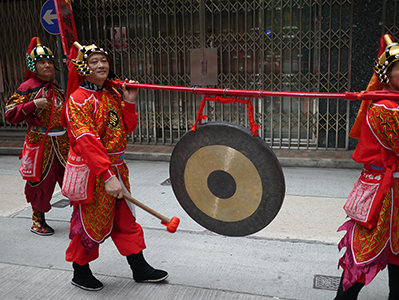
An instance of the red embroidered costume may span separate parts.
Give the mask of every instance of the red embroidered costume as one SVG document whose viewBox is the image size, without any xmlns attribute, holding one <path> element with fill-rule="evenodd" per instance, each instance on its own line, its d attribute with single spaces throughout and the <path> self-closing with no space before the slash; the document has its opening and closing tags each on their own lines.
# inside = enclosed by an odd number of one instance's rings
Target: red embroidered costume
<svg viewBox="0 0 399 300">
<path fill-rule="evenodd" d="M 125 135 L 134 131 L 137 125 L 137 114 L 135 110 L 135 104 L 130 104 L 122 101 L 120 94 L 113 88 L 105 88 L 101 91 L 90 90 L 90 85 L 85 82 L 69 97 L 66 108 L 66 116 L 68 123 L 68 132 L 71 143 L 71 151 L 68 162 L 68 166 L 63 187 L 64 194 L 73 202 L 74 191 L 87 188 L 83 186 L 75 186 L 90 181 L 88 172 L 85 177 L 75 181 L 75 172 L 68 172 L 69 167 L 77 160 L 85 162 L 90 172 L 95 173 L 94 186 L 87 193 L 89 200 L 81 201 L 86 203 L 75 204 L 71 227 L 71 244 L 67 252 L 67 261 L 76 262 L 83 265 L 98 257 L 98 243 L 102 242 L 110 234 L 122 255 L 127 256 L 133 253 L 137 253 L 145 248 L 142 230 L 127 206 L 126 201 L 122 201 L 106 193 L 104 183 L 113 176 L 117 176 L 124 184 L 127 190 L 130 191 L 130 187 L 128 175 L 128 169 L 123 160 L 126 143 Z M 119 243 L 119 225 L 120 218 L 114 217 L 117 212 L 123 211 L 124 222 L 123 226 L 129 226 L 132 237 L 127 240 L 121 238 Z M 120 209 L 116 209 L 117 204 Z M 86 249 L 82 248 L 83 244 Z"/>
<path fill-rule="evenodd" d="M 75 42 L 71 57 L 76 57 L 69 66 L 68 85 L 68 96 L 64 117 L 71 143 L 63 184 L 62 192 L 75 205 L 71 221 L 70 235 L 71 241 L 66 252 L 66 260 L 73 263 L 74 273 L 72 284 L 86 290 L 100 290 L 104 285 L 93 276 L 88 264 L 99 257 L 99 244 L 110 236 L 122 256 L 126 256 L 133 273 L 134 280 L 156 282 L 164 280 L 168 277 L 167 272 L 152 268 L 144 259 L 142 251 L 146 247 L 141 226 L 136 222 L 133 205 L 122 198 L 123 192 L 130 193 L 129 171 L 123 159 L 126 146 L 126 134 L 133 132 L 137 125 L 138 116 L 135 109 L 135 100 L 138 90 L 123 88 L 124 101 L 119 93 L 106 80 L 109 74 L 108 53 L 94 45 L 82 46 Z M 80 51 L 75 55 L 77 47 Z"/>
<path fill-rule="evenodd" d="M 25 193 L 27 201 L 32 204 L 33 212 L 33 222 L 32 231 L 42 235 L 48 235 L 54 232 L 45 222 L 43 214 L 51 209 L 50 201 L 52 197 L 56 183 L 62 186 L 63 175 L 69 148 L 69 141 L 65 129 L 61 127 L 61 115 L 64 102 L 64 92 L 56 85 L 50 81 L 44 80 L 38 77 L 41 73 L 37 74 L 35 64 L 39 62 L 42 63 L 46 61 L 52 65 L 52 70 L 54 70 L 53 62 L 54 58 L 50 49 L 41 45 L 37 37 L 32 40 L 27 61 L 29 70 L 27 72 L 26 81 L 21 84 L 13 95 L 11 96 L 6 104 L 6 120 L 14 125 L 24 121 L 29 124 L 29 130 L 26 137 L 27 141 L 34 144 L 44 142 L 43 154 L 43 158 L 41 166 L 37 166 L 41 171 L 40 181 L 27 181 L 25 188 Z M 47 109 L 37 107 L 34 99 L 46 98 L 48 105 Z M 44 141 L 46 129 L 50 126 L 50 130 Z M 54 110 L 52 118 L 51 118 L 52 105 L 54 104 Z M 22 151 L 19 158 L 22 159 Z"/>
<path fill-rule="evenodd" d="M 344 208 L 351 219 L 341 226 L 338 230 L 346 230 L 346 234 L 339 244 L 339 249 L 346 248 L 345 253 L 338 263 L 344 270 L 335 300 L 348 299 L 356 299 L 362 287 L 370 283 L 378 273 L 388 265 L 390 294 L 389 299 L 399 299 L 399 176 L 399 101 L 389 100 L 380 100 L 376 101 L 363 101 L 355 124 L 350 136 L 360 139 L 353 155 L 353 159 L 358 162 L 364 164 L 364 168 L 350 195 Z M 381 51 L 375 65 L 375 73 L 370 82 L 367 90 L 384 90 L 377 93 L 397 94 L 399 100 L 396 75 L 399 69 L 399 45 L 393 43 L 387 34 L 381 40 Z"/>
<path fill-rule="evenodd" d="M 389 261 L 395 264 L 399 264 L 399 259 L 395 256 L 399 251 L 399 230 L 398 226 L 399 216 L 399 187 L 398 168 L 393 174 L 393 185 L 391 190 L 385 192 L 376 227 L 369 229 L 351 220 L 345 223 L 339 230 L 346 230 L 347 234 L 340 244 L 340 248 L 347 247 L 347 251 L 340 263 L 347 269 L 348 283 L 354 283 L 363 276 L 366 284 L 370 283 L 377 273 L 386 266 Z M 360 139 L 353 156 L 354 161 L 365 164 L 365 170 L 374 171 L 374 176 L 385 175 L 384 165 L 391 167 L 399 162 L 399 141 L 397 133 L 399 129 L 399 103 L 391 100 L 380 100 L 371 103 L 367 113 L 367 119 L 363 122 Z"/>
</svg>

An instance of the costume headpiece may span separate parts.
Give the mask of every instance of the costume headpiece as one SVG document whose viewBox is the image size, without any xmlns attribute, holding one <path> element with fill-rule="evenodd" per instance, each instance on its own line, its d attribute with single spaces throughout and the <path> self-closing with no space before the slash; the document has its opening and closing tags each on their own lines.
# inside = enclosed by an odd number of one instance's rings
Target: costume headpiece
<svg viewBox="0 0 399 300">
<path fill-rule="evenodd" d="M 385 84 L 389 84 L 390 82 L 387 72 L 387 69 L 395 62 L 399 60 L 399 43 L 393 43 L 391 37 L 386 33 L 383 37 L 385 44 L 385 49 L 380 56 L 375 62 L 374 67 L 375 72 L 378 76 L 379 81 Z M 383 46 L 383 41 L 381 41 L 381 46 Z"/>
<path fill-rule="evenodd" d="M 43 60 L 44 59 L 52 61 L 54 61 L 54 56 L 52 51 L 47 47 L 41 44 L 39 39 L 38 37 L 34 37 L 31 42 L 31 44 L 29 48 L 28 49 L 28 53 L 26 53 L 26 57 L 27 67 L 31 72 L 36 73 L 37 73 L 36 64 L 39 60 Z M 35 48 L 29 50 L 33 45 L 34 47 Z"/>
<path fill-rule="evenodd" d="M 89 67 L 87 63 L 90 56 L 95 53 L 98 53 L 106 55 L 107 59 L 109 59 L 107 51 L 106 51 L 102 48 L 100 48 L 93 44 L 91 45 L 85 46 L 81 46 L 78 42 L 74 42 L 74 46 L 79 50 L 78 54 L 76 58 L 71 60 L 73 64 L 77 70 L 79 75 L 84 76 L 89 76 L 93 74 L 92 70 Z"/>
</svg>

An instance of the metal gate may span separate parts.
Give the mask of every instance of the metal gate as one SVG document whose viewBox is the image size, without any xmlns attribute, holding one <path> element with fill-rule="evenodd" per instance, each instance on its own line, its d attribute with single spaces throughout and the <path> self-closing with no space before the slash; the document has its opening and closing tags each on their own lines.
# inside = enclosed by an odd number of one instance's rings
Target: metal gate
<svg viewBox="0 0 399 300">
<path fill-rule="evenodd" d="M 24 124 L 16 126 L 12 126 L 6 122 L 4 113 L 7 100 L 15 91 L 24 79 L 26 67 L 25 54 L 31 40 L 35 36 L 39 36 L 43 44 L 54 50 L 57 49 L 56 44 L 56 39 L 45 31 L 40 22 L 40 11 L 42 6 L 45 1 L 9 1 L 0 1 L 0 89 L 0 128 L 5 128 L 11 131 L 21 127 L 25 127 Z"/>
<path fill-rule="evenodd" d="M 216 81 L 206 87 L 258 90 L 318 92 L 343 92 L 351 89 L 352 19 L 355 1 L 345 0 L 258 0 L 217 1 L 203 0 L 190 1 L 182 0 L 73 0 L 73 12 L 81 45 L 94 43 L 110 50 L 113 68 L 119 79 L 130 78 L 145 83 L 186 86 L 190 86 L 195 75 L 194 66 L 204 64 L 191 55 L 195 49 L 209 49 L 216 54 L 216 64 L 208 64 L 206 68 L 209 74 L 216 69 Z M 268 97 L 264 99 L 252 99 L 256 121 L 261 125 L 259 133 L 273 148 L 305 148 L 348 149 L 349 105 L 346 100 L 331 99 Z M 182 92 L 141 90 L 138 98 L 139 126 L 128 141 L 135 143 L 164 144 L 175 144 L 184 133 L 191 128 L 195 120 L 201 97 Z M 14 51 L 9 51 L 9 43 L 0 45 L 4 92 L 0 89 L 3 127 L 12 128 L 4 119 L 4 103 L 22 80 L 25 65 L 23 54 L 32 36 L 39 35 L 45 44 L 55 48 L 55 38 L 44 32 L 38 21 L 42 1 L 27 0 L 13 1 L 7 0 L 0 3 L 0 33 L 16 37 L 10 40 Z M 246 108 L 237 103 L 223 104 L 210 102 L 206 107 L 207 121 L 222 120 L 248 126 Z M 386 30 L 395 36 L 397 28 L 395 23 L 386 25 Z M 396 5 L 396 1 L 386 0 L 384 10 Z M 15 30 L 10 24 L 21 27 L 25 30 Z"/>
<path fill-rule="evenodd" d="M 217 50 L 217 87 L 258 90 L 317 91 L 342 92 L 349 89 L 350 42 L 351 38 L 350 13 L 353 5 L 351 1 L 208 1 L 204 0 L 198 1 L 92 1 L 83 0 L 74 2 L 74 14 L 83 43 L 99 43 L 112 50 L 114 71 L 122 78 L 132 78 L 145 83 L 189 86 L 191 82 L 190 68 L 195 62 L 190 61 L 190 50 L 204 48 L 213 48 Z M 253 99 L 255 109 L 256 121 L 261 124 L 260 135 L 273 147 L 329 147 L 328 139 L 335 138 L 332 148 L 347 148 L 348 108 L 347 101 L 270 97 L 265 99 Z M 179 92 L 141 91 L 139 104 L 140 124 L 133 137 L 133 142 L 174 144 L 194 123 L 200 98 L 192 95 Z M 222 105 L 210 103 L 207 108 L 208 120 L 222 120 L 247 125 L 245 108 L 237 104 Z M 332 21 L 321 24 L 323 18 Z M 328 102 L 321 107 L 320 101 Z"/>
</svg>

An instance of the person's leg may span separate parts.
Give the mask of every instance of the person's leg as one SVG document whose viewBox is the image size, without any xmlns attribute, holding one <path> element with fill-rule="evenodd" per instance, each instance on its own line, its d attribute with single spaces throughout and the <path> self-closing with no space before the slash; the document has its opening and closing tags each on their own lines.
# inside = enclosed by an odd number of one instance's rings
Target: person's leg
<svg viewBox="0 0 399 300">
<path fill-rule="evenodd" d="M 58 180 L 60 171 L 63 167 L 60 163 L 56 157 L 52 162 L 50 169 L 46 176 L 41 183 L 31 182 L 27 181 L 25 188 L 25 193 L 27 202 L 31 204 L 32 208 L 32 218 L 33 224 L 30 231 L 39 235 L 50 235 L 54 234 L 54 230 L 47 223 L 45 219 L 45 213 L 51 210 L 51 206 L 50 201 L 51 201 L 55 186 Z"/>
<path fill-rule="evenodd" d="M 74 285 L 86 290 L 95 291 L 102 289 L 103 285 L 100 281 L 95 278 L 90 269 L 89 264 L 92 261 L 98 258 L 99 254 L 99 244 L 91 240 L 85 233 L 79 217 L 79 206 L 75 204 L 71 222 L 70 235 L 71 240 L 66 252 L 66 260 L 73 263 L 74 274 L 71 283 Z"/>
<path fill-rule="evenodd" d="M 129 264 L 133 273 L 133 279 L 138 282 L 159 282 L 167 279 L 168 275 L 167 271 L 155 269 L 147 263 L 143 255 L 142 251 L 137 254 L 132 254 L 126 257 Z"/>
<path fill-rule="evenodd" d="M 162 270 L 158 270 L 149 265 L 145 259 L 142 250 L 145 249 L 144 235 L 141 226 L 136 221 L 124 199 L 118 200 L 113 230 L 112 229 L 111 237 L 122 256 L 126 256 L 128 262 L 132 270 L 134 280 L 140 282 L 157 282 L 165 280 L 168 276 L 167 272 Z"/>
<path fill-rule="evenodd" d="M 389 296 L 388 300 L 399 300 L 399 266 L 397 265 L 392 264 L 388 263 L 389 286 Z"/>
<path fill-rule="evenodd" d="M 356 282 L 353 286 L 349 288 L 345 291 L 343 291 L 343 283 L 344 273 L 343 271 L 341 278 L 338 290 L 335 298 L 333 299 L 336 300 L 357 300 L 359 292 L 363 287 L 365 285 L 364 283 Z"/>
<path fill-rule="evenodd" d="M 58 182 L 59 187 L 62 189 L 63 177 L 64 177 L 65 169 L 65 168 L 57 158 L 58 163 L 57 164 L 55 175 L 55 181 Z"/>
<path fill-rule="evenodd" d="M 33 223 L 30 231 L 39 235 L 45 236 L 54 234 L 54 232 L 53 228 L 49 226 L 46 222 L 45 217 L 45 213 L 39 211 L 32 206 L 32 221 Z"/>
<path fill-rule="evenodd" d="M 97 291 L 102 289 L 103 285 L 99 280 L 94 277 L 89 267 L 88 263 L 84 265 L 80 265 L 74 262 L 73 263 L 74 275 L 72 280 L 71 283 L 76 286 L 86 290 L 93 291 Z"/>
<path fill-rule="evenodd" d="M 27 181 L 25 188 L 25 193 L 27 202 L 31 204 L 34 208 L 43 213 L 50 211 L 51 207 L 50 203 L 54 192 L 55 186 L 57 182 L 57 174 L 56 174 L 60 164 L 58 159 L 53 159 L 51 163 L 50 169 L 40 183 L 38 182 Z"/>
</svg>

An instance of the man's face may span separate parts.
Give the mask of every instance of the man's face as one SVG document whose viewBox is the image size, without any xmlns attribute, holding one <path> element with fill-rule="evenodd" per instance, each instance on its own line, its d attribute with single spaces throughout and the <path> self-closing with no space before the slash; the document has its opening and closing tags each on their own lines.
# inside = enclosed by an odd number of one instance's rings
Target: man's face
<svg viewBox="0 0 399 300">
<path fill-rule="evenodd" d="M 88 65 L 91 70 L 92 70 L 93 74 L 89 76 L 87 76 L 87 80 L 95 83 L 98 84 L 98 82 L 105 83 L 103 82 L 107 79 L 109 72 L 109 64 L 106 55 L 98 53 L 95 53 L 90 56 L 88 60 Z"/>
<path fill-rule="evenodd" d="M 390 82 L 390 87 L 394 90 L 399 90 L 399 61 L 396 61 L 393 66 L 389 72 L 388 75 Z"/>
<path fill-rule="evenodd" d="M 41 79 L 45 81 L 50 81 L 55 73 L 55 71 L 54 62 L 49 60 L 43 59 L 41 60 L 39 60 L 36 64 L 37 76 Z"/>
</svg>

